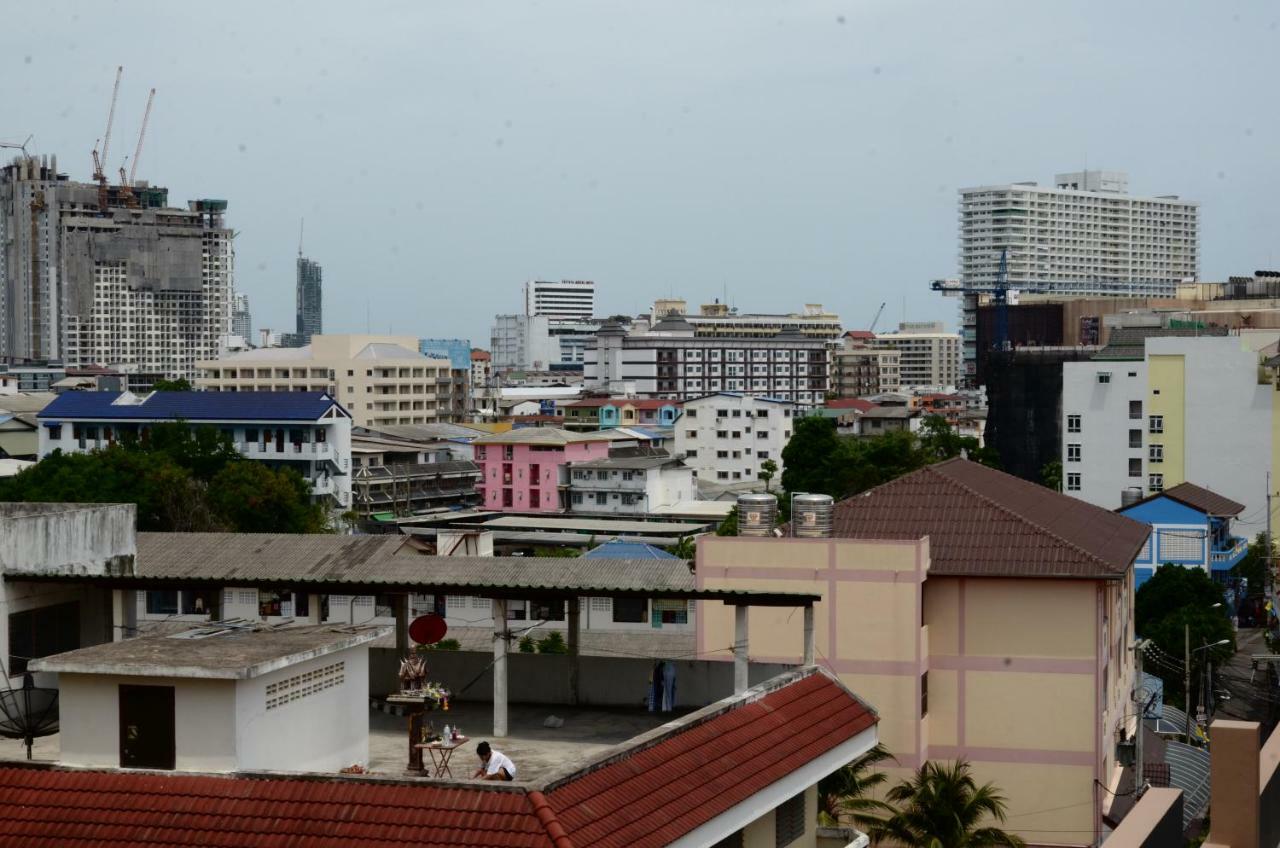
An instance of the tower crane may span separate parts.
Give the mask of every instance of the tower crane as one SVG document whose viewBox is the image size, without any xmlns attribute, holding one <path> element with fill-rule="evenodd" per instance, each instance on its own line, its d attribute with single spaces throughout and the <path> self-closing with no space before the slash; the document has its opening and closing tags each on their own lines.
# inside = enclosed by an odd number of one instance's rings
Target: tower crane
<svg viewBox="0 0 1280 848">
<path fill-rule="evenodd" d="M 882 302 L 869 326 L 868 331 L 873 333 L 886 306 L 886 302 Z"/>
<path fill-rule="evenodd" d="M 133 157 L 132 165 L 130 169 L 128 183 L 131 187 L 134 182 L 138 162 L 142 149 L 156 91 L 153 87 L 149 93 L 139 134 L 138 140 Z"/>
<path fill-rule="evenodd" d="M 933 280 L 930 289 L 946 294 L 973 295 L 988 295 L 997 312 L 994 345 L 995 349 L 1003 351 L 1009 348 L 1009 314 L 1008 309 L 1011 290 L 1008 285 L 1007 248 L 1002 248 L 996 279 L 992 284 L 964 284 L 948 280 Z M 1038 293 L 1047 293 L 1054 290 L 1048 285 L 1031 283 L 1020 286 L 1020 290 Z M 1013 290 L 1015 298 L 1018 290 Z"/>
<path fill-rule="evenodd" d="M 103 171 L 103 164 L 107 159 L 116 106 L 123 67 L 118 65 L 110 103 L 107 125 L 102 141 L 102 151 L 100 157 L 96 143 L 92 154 L 94 166 L 93 178 L 98 184 L 99 209 L 105 213 L 107 206 L 107 184 L 106 177 Z"/>
<path fill-rule="evenodd" d="M 27 151 L 27 146 L 33 137 L 31 134 L 21 143 L 6 142 L 0 141 L 0 149 L 17 149 L 21 150 L 24 159 L 31 159 L 30 155 Z"/>
</svg>

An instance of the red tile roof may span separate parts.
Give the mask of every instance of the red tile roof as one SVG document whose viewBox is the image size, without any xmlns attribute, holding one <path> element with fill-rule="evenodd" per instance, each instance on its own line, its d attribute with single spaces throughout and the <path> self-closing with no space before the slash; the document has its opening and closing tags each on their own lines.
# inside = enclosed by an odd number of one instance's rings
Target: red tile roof
<svg viewBox="0 0 1280 848">
<path fill-rule="evenodd" d="M 872 340 L 876 338 L 875 333 L 867 330 L 850 330 L 844 333 L 844 337 L 847 338 L 857 340 Z"/>
<path fill-rule="evenodd" d="M 570 848 L 588 846 L 659 846 L 682 836 L 875 724 L 878 717 L 825 671 L 803 669 L 716 704 L 605 753 L 601 759 L 544 787 L 531 785 L 455 784 L 363 778 L 247 776 L 63 769 L 13 763 L 0 769 L 0 846 L 92 846 L 96 848 L 207 846 L 214 848 L 428 848 L 451 846 L 482 848 Z M 785 733 L 786 746 L 774 741 Z"/>
<path fill-rule="evenodd" d="M 867 400 L 859 398 L 841 398 L 828 401 L 824 404 L 827 409 L 853 409 L 858 411 L 865 412 L 877 406 L 877 404 Z"/>
<path fill-rule="evenodd" d="M 491 359 L 491 355 L 488 351 L 480 349 L 472 349 L 470 355 L 471 361 L 486 361 Z"/>
<path fill-rule="evenodd" d="M 1138 505 L 1163 497 L 1185 505 L 1211 516 L 1222 517 L 1235 516 L 1244 511 L 1245 506 L 1210 490 L 1188 482 L 1185 482 L 1153 494 L 1117 511 L 1124 512 Z"/>
<path fill-rule="evenodd" d="M 870 539 L 930 539 L 931 575 L 1085 578 L 1118 578 L 1124 574 L 1149 535 L 1150 527 L 1104 509 L 976 463 L 957 458 L 932 465 L 837 503 L 834 508 L 833 537 Z"/>
<path fill-rule="evenodd" d="M 816 671 L 753 702 L 707 717 L 680 733 L 671 735 L 646 749 L 552 787 L 546 795 L 576 845 L 637 848 L 666 845 L 876 723 L 877 716 L 834 679 Z M 779 735 L 786 735 L 786 745 L 774 744 Z"/>
</svg>

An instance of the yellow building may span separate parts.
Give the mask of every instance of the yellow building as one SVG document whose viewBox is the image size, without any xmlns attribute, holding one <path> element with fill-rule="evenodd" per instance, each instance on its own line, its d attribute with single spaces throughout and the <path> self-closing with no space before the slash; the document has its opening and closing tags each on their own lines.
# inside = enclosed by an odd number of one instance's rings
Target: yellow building
<svg viewBox="0 0 1280 848">
<path fill-rule="evenodd" d="M 340 402 L 351 413 L 354 425 L 366 427 L 457 421 L 463 419 L 467 403 L 466 380 L 452 376 L 449 360 L 428 358 L 417 351 L 418 339 L 406 336 L 363 335 L 316 335 L 306 347 L 260 349 L 233 354 L 221 359 L 196 363 L 202 374 L 195 385 L 213 391 L 324 391 Z"/>
<path fill-rule="evenodd" d="M 1033 844 L 1093 845 L 1120 775 L 1114 752 L 1127 721 L 1133 684 L 1133 561 L 1149 532 L 1144 525 L 963 459 L 936 464 L 835 505 L 829 538 L 701 537 L 696 555 L 699 587 L 814 591 L 824 597 L 815 610 L 816 659 L 879 711 L 881 739 L 898 759 L 891 776 L 903 776 L 926 760 L 968 759 L 981 781 L 994 781 L 1009 800 L 1009 828 Z M 803 646 L 788 609 L 750 609 L 748 631 L 750 659 L 765 662 L 801 662 Z M 717 604 L 701 604 L 697 622 L 699 651 L 717 651 L 731 626 L 732 611 Z"/>
</svg>

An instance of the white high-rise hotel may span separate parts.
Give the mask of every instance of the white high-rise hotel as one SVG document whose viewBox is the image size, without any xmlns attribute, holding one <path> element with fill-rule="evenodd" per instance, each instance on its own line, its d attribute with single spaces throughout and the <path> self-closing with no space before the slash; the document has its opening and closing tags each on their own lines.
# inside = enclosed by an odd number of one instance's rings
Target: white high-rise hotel
<svg viewBox="0 0 1280 848">
<path fill-rule="evenodd" d="M 595 282 L 579 280 L 546 281 L 532 280 L 525 283 L 525 316 L 545 316 L 552 320 L 588 320 L 593 317 L 595 309 Z"/>
<path fill-rule="evenodd" d="M 1198 203 L 1171 195 L 1148 197 L 1127 195 L 1127 176 L 1124 172 L 1086 171 L 1056 175 L 1053 187 L 1042 187 L 1033 182 L 963 188 L 959 191 L 960 282 L 968 285 L 994 283 L 1002 250 L 1008 251 L 1008 279 L 1011 288 L 1049 289 L 1055 294 L 1086 296 L 1174 296 L 1177 283 L 1199 277 Z M 963 315 L 966 367 L 975 360 L 976 302 L 967 296 Z"/>
</svg>

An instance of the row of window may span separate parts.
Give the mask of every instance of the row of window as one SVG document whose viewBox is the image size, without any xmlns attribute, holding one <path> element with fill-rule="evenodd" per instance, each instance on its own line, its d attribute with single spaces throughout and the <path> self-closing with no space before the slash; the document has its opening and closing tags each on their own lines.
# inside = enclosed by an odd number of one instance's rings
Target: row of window
<svg viewBox="0 0 1280 848">
<path fill-rule="evenodd" d="M 1164 490 L 1163 473 L 1150 473 L 1148 477 L 1148 491 L 1153 494 Z M 1066 491 L 1075 492 L 1081 491 L 1082 485 L 1081 474 L 1076 472 L 1066 473 Z M 1130 476 L 1141 476 L 1141 471 L 1134 475 L 1134 467 L 1131 460 L 1130 469 Z"/>
<path fill-rule="evenodd" d="M 1066 456 L 1067 462 L 1080 462 L 1082 458 L 1082 445 L 1078 443 L 1068 443 Z M 1149 462 L 1158 463 L 1163 462 L 1164 457 L 1162 444 L 1149 444 L 1148 456 Z M 1141 459 L 1130 459 L 1129 476 L 1140 476 Z M 1135 445 L 1131 436 L 1131 447 L 1141 447 L 1140 441 Z M 1136 463 L 1140 473 L 1134 474 L 1135 464 Z"/>
<path fill-rule="evenodd" d="M 1149 415 L 1148 420 L 1148 432 L 1152 434 L 1160 434 L 1164 433 L 1163 415 Z M 1078 414 L 1068 414 L 1067 419 L 1067 433 L 1082 433 L 1082 416 Z M 1131 401 L 1129 418 L 1133 420 L 1141 420 L 1141 401 Z"/>
</svg>

